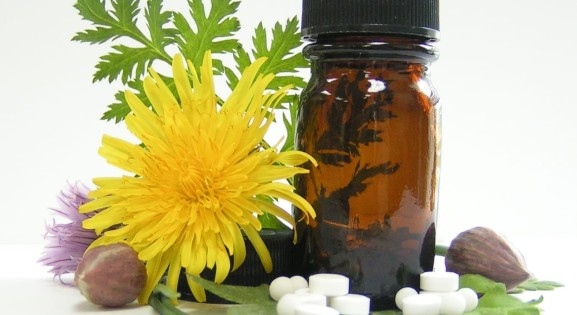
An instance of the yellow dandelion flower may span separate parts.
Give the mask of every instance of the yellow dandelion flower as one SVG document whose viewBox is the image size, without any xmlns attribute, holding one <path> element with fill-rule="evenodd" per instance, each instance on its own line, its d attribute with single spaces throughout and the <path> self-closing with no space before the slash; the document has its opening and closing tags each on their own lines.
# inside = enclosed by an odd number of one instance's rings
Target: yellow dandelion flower
<svg viewBox="0 0 577 315">
<path fill-rule="evenodd" d="M 294 226 L 294 218 L 277 205 L 263 200 L 262 195 L 286 200 L 302 210 L 307 216 L 314 217 L 314 211 L 309 203 L 294 192 L 294 187 L 280 180 L 309 171 L 297 166 L 307 161 L 317 164 L 312 157 L 300 151 L 278 152 L 276 148 L 265 148 L 260 145 L 275 116 L 270 114 L 287 91 L 287 87 L 273 93 L 266 90 L 274 75 L 256 76 L 265 59 L 260 59 L 247 68 L 237 86 L 222 106 L 218 106 L 214 86 L 211 54 L 207 51 L 198 75 L 189 61 L 187 71 L 180 54 L 173 59 L 172 69 L 180 103 L 156 72 L 150 69 L 150 76 L 144 80 L 144 88 L 153 108 L 148 108 L 129 90 L 125 95 L 132 111 L 125 119 L 126 126 L 144 145 L 135 144 L 105 135 L 99 152 L 109 163 L 130 173 L 121 177 L 93 179 L 97 187 L 89 197 L 94 199 L 80 208 L 83 213 L 99 209 L 106 209 L 82 223 L 84 227 L 102 235 L 92 246 L 121 242 L 126 242 L 139 252 L 139 258 L 147 263 L 148 283 L 139 297 L 139 303 L 146 304 L 154 287 L 166 272 L 168 286 L 176 290 L 180 269 L 197 276 L 206 268 L 216 268 L 215 282 L 220 283 L 243 262 L 246 253 L 243 235 L 253 244 L 266 271 L 273 270 L 271 257 L 258 232 L 262 227 L 256 215 L 266 212 L 285 220 Z M 205 301 L 204 290 L 192 281 L 188 283 L 197 300 Z"/>
</svg>

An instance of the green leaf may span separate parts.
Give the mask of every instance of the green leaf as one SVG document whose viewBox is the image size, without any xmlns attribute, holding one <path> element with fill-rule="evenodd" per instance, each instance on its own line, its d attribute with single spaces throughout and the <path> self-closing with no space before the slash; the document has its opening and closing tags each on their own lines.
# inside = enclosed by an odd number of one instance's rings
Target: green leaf
<svg viewBox="0 0 577 315">
<path fill-rule="evenodd" d="M 72 40 L 93 44 L 99 44 L 120 39 L 130 39 L 129 43 L 135 42 L 134 46 L 124 43 L 112 46 L 112 51 L 99 58 L 93 78 L 96 81 L 107 80 L 111 82 L 119 79 L 129 86 L 139 83 L 150 65 L 158 59 L 170 65 L 172 58 L 166 52 L 167 46 L 176 45 L 186 58 L 190 60 L 195 68 L 199 69 L 205 52 L 209 50 L 213 52 L 213 63 L 217 74 L 224 74 L 232 90 L 239 80 L 239 75 L 220 60 L 217 54 L 232 53 L 237 64 L 236 70 L 240 73 L 250 64 L 259 57 L 268 57 L 267 61 L 259 71 L 263 74 L 276 74 L 268 88 L 275 89 L 288 85 L 298 88 L 304 87 L 305 81 L 299 76 L 295 75 L 300 69 L 308 67 L 308 62 L 303 58 L 299 48 L 301 44 L 297 17 L 288 20 L 284 27 L 278 22 L 270 32 L 271 40 L 269 44 L 267 32 L 261 23 L 256 29 L 253 42 L 252 58 L 234 36 L 241 26 L 235 15 L 241 1 L 229 0 L 211 0 L 209 5 L 205 7 L 205 0 L 188 0 L 190 22 L 184 14 L 176 12 L 163 10 L 163 0 L 148 0 L 143 7 L 140 0 L 78 0 L 74 6 L 83 19 L 91 22 L 93 27 L 77 33 Z M 116 93 L 116 100 L 103 115 L 101 119 L 120 121 L 130 112 L 122 93 Z M 137 90 L 145 103 L 149 105 L 141 90 Z M 288 96 L 281 102 L 284 104 L 292 102 Z M 138 25 L 146 25 L 144 32 Z M 144 14 L 140 11 L 144 6 Z"/>
<path fill-rule="evenodd" d="M 142 34 L 136 25 L 137 16 L 140 11 L 138 6 L 139 0 L 112 0 L 112 5 L 114 9 L 113 13 L 116 19 L 122 28 L 127 30 L 131 34 Z"/>
<path fill-rule="evenodd" d="M 535 305 L 541 302 L 542 298 L 533 301 L 525 302 L 508 293 L 504 284 L 496 282 L 480 275 L 469 275 L 460 275 L 460 288 L 468 287 L 474 290 L 478 293 L 483 295 L 479 301 L 479 305 L 474 311 L 465 313 L 468 315 L 532 315 L 541 313 Z"/>
<path fill-rule="evenodd" d="M 287 229 L 289 228 L 285 225 L 275 216 L 265 212 L 265 213 L 262 214 L 258 216 L 259 221 L 261 224 L 263 229 L 269 229 L 278 230 Z"/>
<path fill-rule="evenodd" d="M 501 290 L 506 292 L 506 288 L 504 284 L 496 282 L 483 276 L 474 274 L 460 275 L 460 288 L 470 288 L 479 294 L 483 294 L 492 290 Z"/>
<path fill-rule="evenodd" d="M 265 74 L 274 73 L 276 76 L 269 86 L 272 89 L 277 89 L 287 84 L 291 84 L 298 88 L 304 87 L 305 81 L 300 77 L 292 74 L 297 73 L 299 68 L 308 68 L 308 63 L 301 54 L 299 49 L 302 44 L 300 37 L 299 22 L 297 17 L 287 20 L 285 28 L 277 22 L 272 31 L 272 40 L 269 49 L 267 37 L 267 33 L 261 23 L 256 27 L 253 39 L 254 50 L 252 51 L 254 60 L 265 56 L 267 60 L 260 69 L 261 73 Z M 241 72 L 247 66 L 245 58 L 243 63 L 238 65 Z"/>
<path fill-rule="evenodd" d="M 74 6 L 78 11 L 81 17 L 86 20 L 90 21 L 96 25 L 100 25 L 112 28 L 116 21 L 114 19 L 108 12 L 105 7 L 105 1 L 95 0 L 78 0 Z M 82 41 L 82 31 L 76 35 L 75 40 L 79 40 Z M 112 38 L 123 34 L 117 34 L 115 29 L 114 31 L 116 35 L 111 37 Z"/>
<path fill-rule="evenodd" d="M 282 148 L 281 147 L 281 152 L 283 152 L 295 149 L 295 144 L 296 124 L 298 112 L 298 105 L 299 99 L 297 96 L 293 96 L 292 102 L 289 103 L 288 110 L 283 113 L 283 121 L 286 131 L 287 131 L 286 140 Z M 286 113 L 288 112 L 288 118 Z"/>
<path fill-rule="evenodd" d="M 173 30 L 167 29 L 163 27 L 165 25 L 170 22 L 170 19 L 172 15 L 170 12 L 162 12 L 162 0 L 149 0 L 146 7 L 145 16 L 152 45 L 158 49 L 163 50 L 165 46 L 171 42 Z"/>
<path fill-rule="evenodd" d="M 262 306 L 273 305 L 277 303 L 269 297 L 269 285 L 261 285 L 256 287 L 244 286 L 238 286 L 218 284 L 208 280 L 203 279 L 199 277 L 189 275 L 194 281 L 198 283 L 207 290 L 229 301 L 240 304 L 254 304 Z"/>
<path fill-rule="evenodd" d="M 276 305 L 272 304 L 265 305 L 247 305 L 237 306 L 231 307 L 227 309 L 227 315 L 269 315 L 276 314 Z"/>
<path fill-rule="evenodd" d="M 180 310 L 173 304 L 171 300 L 179 297 L 178 293 L 163 284 L 157 284 L 153 290 L 148 302 L 153 309 L 161 315 L 186 315 L 186 313 Z"/>
<path fill-rule="evenodd" d="M 101 61 L 96 66 L 97 70 L 93 79 L 94 82 L 108 78 L 109 82 L 112 82 L 120 76 L 123 83 L 127 83 L 132 77 L 140 77 L 145 74 L 149 65 L 155 57 L 155 53 L 146 48 L 134 48 L 121 45 L 113 47 L 114 51 L 106 55 L 101 57 Z"/>
<path fill-rule="evenodd" d="M 236 68 L 241 74 L 252 62 L 250 55 L 246 51 L 241 45 L 234 52 L 233 57 L 236 63 Z M 234 89 L 239 81 L 239 77 L 231 68 L 227 68 L 225 72 L 228 82 L 229 88 Z"/>
<path fill-rule="evenodd" d="M 535 314 L 538 315 L 541 311 L 533 304 L 527 303 L 513 296 L 506 293 L 504 287 L 497 286 L 486 292 L 480 300 L 477 310 L 480 314 L 491 314 L 522 315 L 531 315 Z M 492 313 L 484 312 L 489 310 L 493 312 Z"/>
<path fill-rule="evenodd" d="M 130 107 L 126 101 L 124 94 L 124 90 L 118 91 L 115 95 L 116 102 L 113 103 L 108 106 L 109 110 L 105 112 L 101 119 L 106 120 L 113 120 L 117 123 L 123 120 L 131 111 Z M 143 82 L 142 80 L 135 80 L 127 82 L 127 84 L 135 94 L 143 103 L 149 107 L 151 107 L 150 101 L 144 91 Z M 178 99 L 178 95 L 175 84 L 173 78 L 165 76 L 159 74 L 159 75 L 173 94 Z"/>
<path fill-rule="evenodd" d="M 71 40 L 77 41 L 84 42 L 92 44 L 100 44 L 105 42 L 114 39 L 119 36 L 115 29 L 103 27 L 97 27 L 94 29 L 89 29 L 82 32 L 78 32 Z"/>
<path fill-rule="evenodd" d="M 240 2 L 229 0 L 211 0 L 210 11 L 208 15 L 206 13 L 203 0 L 189 0 L 190 13 L 196 27 L 196 32 L 182 13 L 173 12 L 174 23 L 178 31 L 176 34 L 175 41 L 179 48 L 186 58 L 190 60 L 196 68 L 200 67 L 204 53 L 209 50 L 214 54 L 227 52 L 231 52 L 239 46 L 238 41 L 232 37 L 236 31 L 240 29 L 240 24 L 237 18 L 231 15 L 237 12 L 238 6 Z"/>
<path fill-rule="evenodd" d="M 561 283 L 554 281 L 542 281 L 535 279 L 531 279 L 519 285 L 518 288 L 529 291 L 548 291 L 553 290 L 559 287 L 565 286 Z"/>
<path fill-rule="evenodd" d="M 103 120 L 108 120 L 106 121 L 114 120 L 116 124 L 120 122 L 132 111 L 125 100 L 124 91 L 118 91 L 115 95 L 116 102 L 112 103 L 113 104 L 108 105 L 108 109 L 101 118 Z"/>
<path fill-rule="evenodd" d="M 78 0 L 74 6 L 78 11 L 82 18 L 91 22 L 95 27 L 76 34 L 72 39 L 76 41 L 98 44 L 108 41 L 113 41 L 123 37 L 127 37 L 139 43 L 138 47 L 131 47 L 124 45 L 117 45 L 112 47 L 113 51 L 106 55 L 101 57 L 94 75 L 94 82 L 106 79 L 110 82 L 114 81 L 120 77 L 123 83 L 135 78 L 139 78 L 146 72 L 146 68 L 155 60 L 159 59 L 169 63 L 172 59 L 165 51 L 165 46 L 171 43 L 171 30 L 163 27 L 169 22 L 170 14 L 162 11 L 162 0 L 150 0 L 146 9 L 145 16 L 151 38 L 147 37 L 138 27 L 140 10 L 139 5 L 139 0 L 115 0 L 111 1 L 112 10 L 107 10 L 105 0 Z"/>
</svg>

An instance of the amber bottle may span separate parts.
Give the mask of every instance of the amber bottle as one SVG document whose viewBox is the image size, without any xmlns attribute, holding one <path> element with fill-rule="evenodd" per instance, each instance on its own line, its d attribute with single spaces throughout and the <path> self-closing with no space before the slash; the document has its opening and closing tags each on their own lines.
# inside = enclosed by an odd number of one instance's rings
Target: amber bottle
<svg viewBox="0 0 577 315">
<path fill-rule="evenodd" d="M 373 310 L 394 308 L 394 296 L 399 289 L 406 286 L 418 288 L 419 274 L 433 269 L 434 253 L 440 134 L 439 99 L 428 77 L 429 66 L 439 55 L 433 44 L 439 38 L 438 15 L 438 0 L 303 0 L 302 35 L 309 43 L 302 52 L 311 62 L 311 79 L 302 94 L 297 125 L 296 147 L 314 156 L 320 165 L 296 179 L 297 191 L 311 203 L 317 212 L 317 218 L 309 225 L 298 225 L 307 249 L 307 273 L 329 272 L 347 275 L 351 281 L 351 292 L 370 296 Z"/>
</svg>

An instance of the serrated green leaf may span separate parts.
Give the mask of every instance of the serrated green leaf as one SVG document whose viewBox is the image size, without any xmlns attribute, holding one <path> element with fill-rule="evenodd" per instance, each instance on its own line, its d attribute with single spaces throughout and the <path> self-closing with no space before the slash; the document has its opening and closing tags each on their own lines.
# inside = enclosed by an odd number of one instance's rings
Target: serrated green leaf
<svg viewBox="0 0 577 315">
<path fill-rule="evenodd" d="M 147 48 L 134 48 L 121 45 L 113 46 L 113 52 L 110 53 L 101 57 L 100 62 L 96 65 L 97 70 L 93 79 L 94 82 L 108 78 L 109 82 L 112 82 L 120 76 L 123 83 L 127 83 L 132 77 L 139 77 L 145 74 L 148 67 L 156 55 Z"/>
<path fill-rule="evenodd" d="M 141 47 L 129 47 L 125 45 L 117 45 L 112 47 L 113 51 L 100 58 L 93 80 L 97 81 L 105 79 L 111 82 L 120 77 L 123 83 L 134 78 L 138 78 L 146 71 L 146 67 L 151 64 L 154 60 L 159 59 L 169 63 L 171 59 L 165 51 L 164 46 L 168 44 L 172 30 L 162 28 L 169 20 L 169 14 L 162 11 L 161 0 L 153 0 L 149 1 L 145 16 L 149 28 L 151 39 L 147 38 L 137 25 L 140 11 L 139 6 L 139 0 L 115 0 L 111 1 L 112 8 L 109 12 L 106 7 L 106 0 L 78 0 L 75 6 L 83 19 L 90 21 L 95 25 L 95 29 L 88 29 L 82 32 L 78 32 L 72 39 L 77 41 L 86 42 L 94 44 L 117 40 L 122 37 L 127 37 L 141 44 Z"/>
<path fill-rule="evenodd" d="M 231 90 L 238 84 L 239 80 L 238 76 L 236 74 L 231 68 L 227 67 L 223 67 L 221 70 L 221 73 L 223 73 L 227 79 L 227 84 L 231 89 Z"/>
<path fill-rule="evenodd" d="M 79 12 L 83 19 L 90 21 L 96 26 L 104 27 L 110 35 L 110 39 L 114 39 L 125 36 L 130 37 L 140 42 L 147 42 L 146 38 L 136 25 L 136 15 L 139 11 L 138 6 L 138 0 L 122 0 L 112 1 L 113 10 L 109 11 L 106 8 L 106 1 L 94 0 L 79 0 L 74 6 Z M 87 40 L 79 32 L 73 39 L 78 40 Z"/>
<path fill-rule="evenodd" d="M 154 47 L 156 47 L 161 50 L 163 50 L 165 45 L 169 42 L 173 31 L 162 27 L 170 22 L 171 14 L 170 12 L 163 12 L 162 7 L 162 0 L 149 0 L 147 3 L 147 7 L 145 11 L 145 17 L 151 41 Z"/>
<path fill-rule="evenodd" d="M 250 65 L 252 61 L 250 56 L 242 46 L 240 46 L 233 52 L 233 57 L 236 63 L 236 69 L 241 73 Z M 227 78 L 227 82 L 232 91 L 234 89 L 239 81 L 239 76 L 231 69 L 227 67 L 224 73 Z"/>
<path fill-rule="evenodd" d="M 136 25 L 137 16 L 140 11 L 138 6 L 139 0 L 112 0 L 112 5 L 114 9 L 112 12 L 120 26 L 124 29 L 128 31 L 133 34 L 138 34 L 143 37 L 143 35 Z"/>
<path fill-rule="evenodd" d="M 243 72 L 252 62 L 251 58 L 247 51 L 242 47 L 238 47 L 240 48 L 235 51 L 234 58 L 237 64 L 237 69 L 241 72 Z"/>
<path fill-rule="evenodd" d="M 170 64 L 171 58 L 166 52 L 167 46 L 176 44 L 185 57 L 190 60 L 197 69 L 200 65 L 205 51 L 211 50 L 216 73 L 225 75 L 232 90 L 240 78 L 230 67 L 225 67 L 217 54 L 234 52 L 234 57 L 240 74 L 254 59 L 265 55 L 268 59 L 261 69 L 262 74 L 274 73 L 275 77 L 268 88 L 275 89 L 288 85 L 292 85 L 297 88 L 304 87 L 305 81 L 294 74 L 298 68 L 306 68 L 308 64 L 297 49 L 300 45 L 300 37 L 297 18 L 289 19 L 284 28 L 279 22 L 273 27 L 269 49 L 267 32 L 261 24 L 255 32 L 253 58 L 248 54 L 233 35 L 240 27 L 239 20 L 233 15 L 237 12 L 240 1 L 228 0 L 211 0 L 209 13 L 205 7 L 206 1 L 198 0 L 188 0 L 192 25 L 183 14 L 170 11 L 163 11 L 163 0 L 148 0 L 145 6 L 138 0 L 77 0 L 75 7 L 82 18 L 91 22 L 94 27 L 77 33 L 72 39 L 76 41 L 99 44 L 125 37 L 132 39 L 138 44 L 134 47 L 125 44 L 113 46 L 111 52 L 101 57 L 96 67 L 94 81 L 106 80 L 110 82 L 120 79 L 123 83 L 138 82 L 152 63 L 158 59 Z M 116 100 L 103 115 L 103 119 L 121 121 L 130 111 L 121 93 L 116 93 Z M 145 23 L 147 28 L 144 33 L 138 26 Z M 142 6 L 144 10 L 144 21 L 140 20 Z M 281 101 L 285 104 L 289 102 L 288 97 Z"/>
<path fill-rule="evenodd" d="M 270 89 L 277 89 L 288 85 L 292 85 L 295 88 L 299 88 L 303 87 L 307 83 L 306 82 L 303 78 L 296 76 L 288 76 L 276 75 L 269 85 Z"/>
<path fill-rule="evenodd" d="M 267 59 L 260 70 L 261 73 L 266 74 L 272 73 L 276 75 L 275 80 L 268 86 L 272 89 L 277 89 L 283 86 L 288 82 L 296 87 L 304 87 L 304 81 L 300 76 L 289 75 L 297 72 L 299 68 L 304 68 L 308 67 L 308 63 L 304 58 L 298 49 L 302 44 L 300 39 L 299 22 L 297 17 L 287 20 L 285 27 L 277 22 L 272 31 L 272 39 L 269 49 L 267 41 L 267 34 L 260 23 L 255 30 L 255 34 L 253 37 L 253 44 L 255 48 L 253 51 L 254 60 L 265 56 Z M 285 80 L 281 79 L 285 76 Z"/>
<path fill-rule="evenodd" d="M 86 20 L 90 21 L 96 25 L 109 26 L 114 24 L 115 22 L 114 18 L 108 13 L 105 7 L 105 1 L 95 0 L 78 0 L 74 6 L 78 11 L 81 17 Z"/>
<path fill-rule="evenodd" d="M 254 49 L 252 52 L 255 59 L 262 57 L 269 57 L 268 54 L 269 51 L 268 46 L 268 42 L 267 33 L 261 21 L 254 30 L 254 34 L 252 38 Z"/>
<path fill-rule="evenodd" d="M 90 29 L 83 32 L 78 32 L 71 40 L 93 44 L 100 44 L 110 40 L 112 40 L 119 36 L 115 30 L 111 28 L 101 27 L 97 27 L 94 29 Z"/>
<path fill-rule="evenodd" d="M 183 55 L 191 61 L 195 68 L 199 68 L 201 64 L 204 53 L 209 50 L 214 54 L 227 52 L 231 52 L 239 46 L 238 41 L 232 37 L 236 31 L 240 28 L 240 24 L 237 18 L 232 15 L 237 12 L 239 2 L 230 0 L 211 0 L 210 12 L 207 14 L 202 0 L 189 0 L 190 14 L 196 27 L 196 32 L 182 13 L 174 13 L 174 23 L 178 32 L 175 41 Z"/>
<path fill-rule="evenodd" d="M 105 112 L 101 118 L 103 120 L 113 120 L 117 123 L 123 120 L 131 111 L 130 107 L 126 101 L 124 94 L 124 90 L 116 92 L 115 97 L 116 101 L 108 106 L 109 110 Z M 149 107 L 151 107 L 150 101 L 144 91 L 143 84 L 142 80 L 135 80 L 127 82 L 127 85 L 132 91 L 143 103 Z M 173 94 L 178 100 L 178 94 L 173 79 L 160 74 L 159 75 Z"/>
<path fill-rule="evenodd" d="M 131 111 L 125 99 L 123 91 L 118 91 L 115 95 L 115 102 L 109 105 L 108 104 L 108 109 L 101 118 L 102 120 L 106 120 L 108 121 L 113 120 L 117 123 L 121 122 Z"/>
</svg>

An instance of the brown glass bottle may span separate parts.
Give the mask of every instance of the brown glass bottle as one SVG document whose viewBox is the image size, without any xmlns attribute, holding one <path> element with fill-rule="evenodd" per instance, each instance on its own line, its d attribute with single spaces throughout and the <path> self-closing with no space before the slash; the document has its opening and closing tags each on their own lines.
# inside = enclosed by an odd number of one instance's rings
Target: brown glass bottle
<svg viewBox="0 0 577 315">
<path fill-rule="evenodd" d="M 370 31 L 349 23 L 349 28 L 324 27 L 325 31 L 314 33 L 323 27 L 310 27 L 306 33 L 307 19 L 303 16 L 303 34 L 313 37 L 314 42 L 305 47 L 304 54 L 311 62 L 311 80 L 302 95 L 297 126 L 297 148 L 314 156 L 320 165 L 296 180 L 297 191 L 311 203 L 317 212 L 317 219 L 309 226 L 299 225 L 308 249 L 307 266 L 309 273 L 328 272 L 346 275 L 351 279 L 351 291 L 369 296 L 373 310 L 395 308 L 394 296 L 399 289 L 406 286 L 419 287 L 419 273 L 433 269 L 434 254 L 440 132 L 439 99 L 428 77 L 428 67 L 437 57 L 437 51 L 431 44 L 439 34 L 426 26 L 417 35 L 400 32 L 401 27 L 375 29 L 374 23 L 370 23 Z M 315 1 L 304 1 L 303 14 L 307 12 L 307 4 Z M 372 1 L 382 6 L 388 2 Z"/>
</svg>

